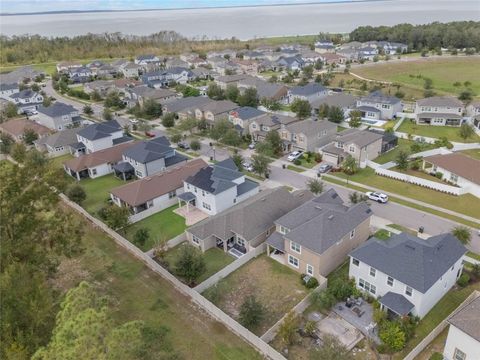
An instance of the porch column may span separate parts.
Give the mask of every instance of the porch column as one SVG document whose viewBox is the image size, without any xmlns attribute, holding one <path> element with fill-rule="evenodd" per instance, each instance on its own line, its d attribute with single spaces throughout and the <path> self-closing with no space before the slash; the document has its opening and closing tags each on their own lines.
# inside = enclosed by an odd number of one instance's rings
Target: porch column
<svg viewBox="0 0 480 360">
<path fill-rule="evenodd" d="M 270 256 L 270 245 L 267 244 L 267 256 Z"/>
<path fill-rule="evenodd" d="M 224 252 L 227 252 L 228 251 L 228 247 L 227 244 L 228 240 L 224 240 L 223 242 Z"/>
<path fill-rule="evenodd" d="M 425 166 L 426 164 L 424 159 L 422 162 L 422 168 L 423 172 L 425 170 Z"/>
<path fill-rule="evenodd" d="M 77 181 L 78 181 L 82 180 L 80 178 L 79 172 L 74 173 L 76 174 Z"/>
</svg>

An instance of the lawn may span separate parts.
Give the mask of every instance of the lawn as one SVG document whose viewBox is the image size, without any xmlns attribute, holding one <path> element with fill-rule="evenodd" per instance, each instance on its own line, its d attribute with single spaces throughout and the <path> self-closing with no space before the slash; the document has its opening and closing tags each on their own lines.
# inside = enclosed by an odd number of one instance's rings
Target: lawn
<svg viewBox="0 0 480 360">
<path fill-rule="evenodd" d="M 472 149 L 468 150 L 465 150 L 460 152 L 466 155 L 475 159 L 480 160 L 480 149 Z"/>
<path fill-rule="evenodd" d="M 421 58 L 416 61 L 400 62 L 389 62 L 355 68 L 354 72 L 359 75 L 371 79 L 389 81 L 407 86 L 414 89 L 419 89 L 423 91 L 424 78 L 430 78 L 433 82 L 433 89 L 439 92 L 457 95 L 464 88 L 452 86 L 456 82 L 460 82 L 471 81 L 470 87 L 476 94 L 480 94 L 480 72 L 477 70 L 480 66 L 480 61 L 478 57 L 459 57 L 457 58 Z"/>
<path fill-rule="evenodd" d="M 398 155 L 400 151 L 405 151 L 409 153 L 411 153 L 410 146 L 415 143 L 414 142 L 409 140 L 403 139 L 398 139 L 398 146 L 397 146 L 389 151 L 380 155 L 376 158 L 373 161 L 380 164 L 384 164 L 395 160 Z"/>
<path fill-rule="evenodd" d="M 229 315 L 238 320 L 240 309 L 242 304 L 248 296 L 253 295 L 265 307 L 265 316 L 259 325 L 251 331 L 260 336 L 264 333 L 308 294 L 308 290 L 300 283 L 300 274 L 270 258 L 264 255 L 252 260 L 222 280 L 216 285 L 206 290 L 204 295 Z"/>
<path fill-rule="evenodd" d="M 235 260 L 234 257 L 227 254 L 219 248 L 212 248 L 203 253 L 203 258 L 205 262 L 206 266 L 206 271 L 196 280 L 197 284 L 199 284 L 207 279 L 216 273 Z M 174 268 L 176 261 L 179 255 L 180 251 L 183 246 L 192 246 L 187 244 L 180 244 L 173 248 L 168 250 L 165 254 L 164 259 L 168 264 L 171 270 Z"/>
<path fill-rule="evenodd" d="M 73 158 L 73 155 L 69 154 L 65 154 L 57 157 L 50 158 L 50 163 L 55 167 L 63 168 L 63 164 L 64 162 Z"/>
<path fill-rule="evenodd" d="M 296 166 L 291 165 L 287 165 L 287 169 L 290 170 L 300 173 L 304 172 L 305 170 Z"/>
<path fill-rule="evenodd" d="M 216 322 L 197 307 L 187 298 L 174 289 L 172 285 L 150 270 L 103 233 L 85 221 L 83 227 L 85 234 L 83 243 L 85 251 L 82 255 L 71 259 L 65 259 L 61 265 L 55 283 L 62 293 L 84 280 L 92 282 L 101 293 L 108 296 L 114 305 L 111 316 L 118 324 L 133 320 L 142 320 L 154 328 L 166 328 L 165 342 L 180 355 L 178 358 L 189 360 L 197 359 L 234 360 L 262 359 L 260 355 L 244 341 L 232 333 L 220 323 Z M 81 218 L 74 213 L 75 217 Z"/>
<path fill-rule="evenodd" d="M 480 142 L 480 137 L 476 134 L 469 138 L 464 139 L 460 136 L 458 127 L 439 126 L 425 125 L 418 125 L 411 121 L 405 120 L 400 126 L 397 131 L 420 136 L 436 138 L 445 137 L 450 141 L 457 142 L 469 143 L 476 142 Z"/>
<path fill-rule="evenodd" d="M 444 349 L 449 328 L 447 327 L 415 358 L 418 360 L 429 360 L 431 356 L 435 353 L 439 353 L 443 354 Z"/>
<path fill-rule="evenodd" d="M 299 159 L 301 162 L 300 166 L 302 166 L 306 168 L 312 168 L 316 165 L 318 164 L 315 160 L 314 156 L 311 156 L 309 161 L 303 156 Z"/>
<path fill-rule="evenodd" d="M 376 175 L 373 169 L 369 168 L 365 168 L 358 171 L 355 175 L 349 176 L 349 180 L 363 184 L 389 192 L 404 196 L 447 209 L 476 218 L 480 218 L 480 203 L 474 195 L 466 194 L 459 196 L 450 195 L 423 187 L 408 183 Z M 347 177 L 344 173 L 337 172 L 331 174 L 337 177 L 346 179 Z"/>
<path fill-rule="evenodd" d="M 108 203 L 106 202 L 110 197 L 109 192 L 112 188 L 126 184 L 125 182 L 117 178 L 114 175 L 110 174 L 104 176 L 93 179 L 90 178 L 82 180 L 80 183 L 84 189 L 87 195 L 86 200 L 82 203 L 82 207 L 83 207 L 91 214 L 96 216 L 98 210 Z"/>
<path fill-rule="evenodd" d="M 395 167 L 390 170 L 394 171 L 408 175 L 417 177 L 425 179 L 431 181 L 444 184 L 448 184 L 447 183 L 439 179 L 435 176 L 429 174 L 420 170 L 416 170 L 410 169 L 406 170 L 397 169 L 399 168 Z"/>
<path fill-rule="evenodd" d="M 184 218 L 173 212 L 179 205 L 175 205 L 141 220 L 127 227 L 125 236 L 129 241 L 133 242 L 134 235 L 137 230 L 141 228 L 145 228 L 149 230 L 150 237 L 143 246 L 139 246 L 142 250 L 146 251 L 154 247 L 158 243 L 163 243 L 179 235 L 185 231 L 186 227 Z"/>
</svg>

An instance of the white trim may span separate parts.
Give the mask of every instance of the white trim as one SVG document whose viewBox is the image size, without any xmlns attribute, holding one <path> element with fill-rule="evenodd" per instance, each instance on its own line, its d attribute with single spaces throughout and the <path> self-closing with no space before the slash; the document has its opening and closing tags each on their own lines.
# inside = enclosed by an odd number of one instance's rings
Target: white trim
<svg viewBox="0 0 480 360">
<path fill-rule="evenodd" d="M 298 269 L 299 267 L 300 262 L 299 259 L 289 254 L 288 257 L 288 263 L 292 266 Z M 295 264 L 296 261 L 296 266 Z"/>
</svg>

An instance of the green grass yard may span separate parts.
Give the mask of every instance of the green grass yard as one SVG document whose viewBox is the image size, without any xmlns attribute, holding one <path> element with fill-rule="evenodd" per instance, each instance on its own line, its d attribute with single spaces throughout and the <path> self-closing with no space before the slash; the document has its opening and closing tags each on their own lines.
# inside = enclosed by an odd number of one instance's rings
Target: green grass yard
<svg viewBox="0 0 480 360">
<path fill-rule="evenodd" d="M 409 140 L 403 139 L 398 139 L 398 146 L 387 152 L 380 155 L 372 161 L 379 163 L 380 164 L 384 164 L 395 160 L 398 155 L 400 151 L 406 151 L 410 153 L 411 153 L 411 149 L 410 148 L 413 143 L 414 145 L 414 142 Z"/>
<path fill-rule="evenodd" d="M 460 152 L 463 153 L 463 154 L 475 159 L 480 160 L 480 149 L 469 149 L 471 150 L 465 150 Z"/>
<path fill-rule="evenodd" d="M 418 125 L 411 121 L 405 120 L 400 126 L 397 131 L 402 132 L 409 134 L 427 137 L 437 138 L 446 137 L 449 141 L 458 142 L 469 143 L 476 142 L 480 142 L 480 136 L 476 135 L 476 134 L 469 138 L 465 139 L 461 138 L 459 132 L 459 127 L 440 126 L 422 125 Z"/>
<path fill-rule="evenodd" d="M 117 178 L 113 174 L 109 174 L 104 176 L 93 179 L 89 178 L 81 181 L 80 184 L 84 189 L 87 195 L 86 200 L 82 203 L 82 207 L 83 207 L 91 214 L 96 216 L 98 211 L 101 208 L 107 204 L 107 200 L 110 198 L 109 191 L 115 187 L 120 186 L 125 184 L 125 182 Z"/>
<path fill-rule="evenodd" d="M 305 170 L 299 167 L 292 165 L 287 165 L 287 169 L 290 170 L 300 173 L 304 172 Z"/>
<path fill-rule="evenodd" d="M 139 246 L 142 250 L 146 251 L 154 247 L 158 243 L 163 243 L 179 235 L 185 231 L 186 227 L 184 218 L 173 212 L 179 205 L 175 205 L 139 221 L 127 227 L 125 236 L 129 241 L 133 242 L 135 232 L 141 228 L 145 228 L 149 230 L 150 236 L 148 240 L 143 246 Z"/>
</svg>

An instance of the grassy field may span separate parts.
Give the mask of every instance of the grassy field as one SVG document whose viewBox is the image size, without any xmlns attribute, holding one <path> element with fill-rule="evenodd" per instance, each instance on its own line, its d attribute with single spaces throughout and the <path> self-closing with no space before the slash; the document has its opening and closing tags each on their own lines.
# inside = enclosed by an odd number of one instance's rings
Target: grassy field
<svg viewBox="0 0 480 360">
<path fill-rule="evenodd" d="M 480 149 L 472 149 L 470 150 L 466 150 L 460 152 L 475 159 L 480 160 Z"/>
<path fill-rule="evenodd" d="M 373 160 L 375 162 L 380 164 L 384 164 L 395 160 L 398 155 L 400 151 L 405 151 L 409 153 L 411 153 L 411 145 L 415 143 L 412 141 L 404 139 L 398 139 L 398 146 L 391 150 L 383 154 L 382 154 Z M 428 148 L 423 149 L 428 151 Z"/>
<path fill-rule="evenodd" d="M 464 139 L 460 136 L 458 127 L 437 126 L 425 125 L 417 125 L 413 122 L 406 120 L 400 126 L 397 131 L 402 132 L 409 134 L 422 136 L 435 138 L 446 137 L 449 141 L 458 142 L 469 143 L 476 142 L 480 142 L 480 137 L 476 134 L 469 138 Z"/>
<path fill-rule="evenodd" d="M 142 250 L 146 251 L 154 247 L 158 243 L 163 243 L 179 235 L 185 231 L 186 227 L 184 218 L 173 212 L 179 205 L 175 205 L 162 211 L 148 217 L 128 226 L 125 236 L 129 241 L 133 242 L 135 232 L 141 228 L 145 228 L 149 230 L 150 236 L 148 240 L 143 246 L 139 246 Z"/>
<path fill-rule="evenodd" d="M 126 184 L 125 182 L 117 178 L 114 175 L 110 174 L 98 178 L 92 179 L 91 178 L 85 179 L 80 182 L 85 191 L 87 196 L 85 201 L 82 203 L 82 207 L 84 207 L 90 214 L 95 215 L 99 209 L 106 205 L 107 201 L 110 197 L 109 192 L 112 188 Z"/>
<path fill-rule="evenodd" d="M 216 273 L 235 260 L 234 257 L 227 254 L 219 248 L 213 248 L 208 250 L 203 254 L 203 258 L 205 262 L 206 266 L 206 270 L 197 280 L 197 284 L 199 284 L 207 279 Z M 164 260 L 168 262 L 170 269 L 173 269 L 180 252 L 181 248 L 184 246 L 192 246 L 187 244 L 181 244 L 167 251 L 165 254 Z"/>
<path fill-rule="evenodd" d="M 84 254 L 76 258 L 63 260 L 55 284 L 63 292 L 85 280 L 95 284 L 99 291 L 110 298 L 115 305 L 111 314 L 112 318 L 119 323 L 134 320 L 142 320 L 151 326 L 167 329 L 165 341 L 179 354 L 181 359 L 190 360 L 196 359 L 235 360 L 259 359 L 263 358 L 247 344 L 233 334 L 221 324 L 212 319 L 177 291 L 166 281 L 143 265 L 140 261 L 130 255 L 102 232 L 85 222 Z"/>
<path fill-rule="evenodd" d="M 416 61 L 394 62 L 389 62 L 355 68 L 354 72 L 363 77 L 376 80 L 389 81 L 396 83 L 405 85 L 407 87 L 423 91 L 424 78 L 432 78 L 434 90 L 440 93 L 448 93 L 456 95 L 463 89 L 463 86 L 459 87 L 452 86 L 456 82 L 464 83 L 466 81 L 471 82 L 470 88 L 477 94 L 480 94 L 480 71 L 477 70 L 480 66 L 480 57 L 465 57 L 444 58 L 421 58 Z"/>
</svg>

